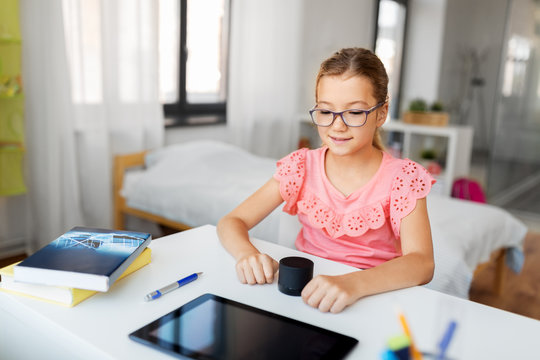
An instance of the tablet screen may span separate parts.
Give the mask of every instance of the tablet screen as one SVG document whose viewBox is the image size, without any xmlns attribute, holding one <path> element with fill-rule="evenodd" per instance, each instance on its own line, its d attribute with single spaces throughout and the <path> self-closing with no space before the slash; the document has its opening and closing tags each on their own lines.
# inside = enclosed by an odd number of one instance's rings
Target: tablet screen
<svg viewBox="0 0 540 360">
<path fill-rule="evenodd" d="M 196 359 L 341 359 L 358 343 L 356 339 L 305 323 L 275 314 L 211 294 L 205 294 L 134 332 L 128 336 L 132 339 L 174 355 Z"/>
</svg>

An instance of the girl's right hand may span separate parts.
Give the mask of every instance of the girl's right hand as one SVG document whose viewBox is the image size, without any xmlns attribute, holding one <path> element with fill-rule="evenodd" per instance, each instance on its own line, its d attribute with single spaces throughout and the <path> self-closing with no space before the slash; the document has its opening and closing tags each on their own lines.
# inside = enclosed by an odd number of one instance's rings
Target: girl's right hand
<svg viewBox="0 0 540 360">
<path fill-rule="evenodd" d="M 238 278 L 242 283 L 251 285 L 258 284 L 272 283 L 274 279 L 274 276 L 278 269 L 279 265 L 276 260 L 275 260 L 266 254 L 258 253 L 254 253 L 241 257 L 236 264 L 236 269 Z"/>
</svg>

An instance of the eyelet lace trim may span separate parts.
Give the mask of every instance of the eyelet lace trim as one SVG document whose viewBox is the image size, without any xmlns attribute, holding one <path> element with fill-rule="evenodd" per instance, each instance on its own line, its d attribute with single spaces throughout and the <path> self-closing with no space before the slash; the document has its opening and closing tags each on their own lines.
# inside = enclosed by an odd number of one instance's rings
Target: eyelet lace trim
<svg viewBox="0 0 540 360">
<path fill-rule="evenodd" d="M 368 205 L 346 214 L 337 213 L 313 193 L 304 193 L 304 199 L 297 201 L 303 184 L 305 175 L 305 158 L 307 149 L 301 149 L 278 161 L 277 177 L 280 182 L 280 191 L 286 203 L 282 210 L 294 215 L 299 211 L 307 215 L 310 222 L 316 228 L 324 229 L 330 237 L 335 238 L 345 235 L 353 237 L 361 236 L 370 229 L 378 229 L 385 223 L 385 219 L 390 216 L 393 233 L 399 239 L 399 234 L 401 219 L 407 215 L 415 208 L 416 200 L 425 197 L 429 192 L 431 186 L 435 181 L 425 169 L 413 161 L 407 160 L 393 181 L 390 197 L 383 201 Z"/>
<path fill-rule="evenodd" d="M 401 219 L 408 215 L 415 208 L 417 199 L 424 198 L 429 192 L 435 181 L 429 173 L 422 167 L 413 161 L 406 159 L 406 163 L 402 166 L 401 171 L 396 176 L 393 181 L 390 200 L 390 217 L 393 231 L 395 236 L 399 239 L 400 235 L 400 229 Z"/>
<path fill-rule="evenodd" d="M 277 162 L 277 170 L 276 174 L 278 179 L 280 182 L 280 192 L 286 203 L 282 209 L 292 215 L 296 215 L 297 211 L 296 203 L 302 186 L 304 181 L 305 173 L 305 161 L 307 148 L 303 148 L 292 153 Z"/>
<path fill-rule="evenodd" d="M 307 215 L 310 222 L 316 228 L 324 229 L 330 237 L 335 238 L 345 235 L 356 237 L 362 235 L 369 229 L 375 229 L 380 228 L 384 223 L 388 212 L 384 210 L 388 208 L 388 201 L 383 203 L 379 202 L 361 208 L 346 214 L 341 214 L 337 213 L 315 195 L 310 193 L 302 200 L 298 201 L 298 211 Z"/>
</svg>

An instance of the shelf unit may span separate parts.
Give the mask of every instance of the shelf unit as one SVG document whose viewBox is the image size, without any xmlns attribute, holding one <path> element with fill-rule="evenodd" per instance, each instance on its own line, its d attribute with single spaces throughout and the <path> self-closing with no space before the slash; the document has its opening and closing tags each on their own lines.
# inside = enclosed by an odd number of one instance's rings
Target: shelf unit
<svg viewBox="0 0 540 360">
<path fill-rule="evenodd" d="M 437 182 L 433 189 L 433 191 L 443 195 L 450 196 L 453 182 L 456 178 L 464 176 L 469 176 L 472 148 L 473 134 L 473 128 L 469 126 L 450 125 L 446 126 L 430 126 L 409 124 L 394 120 L 385 122 L 382 128 L 383 132 L 383 140 L 388 141 L 391 133 L 395 133 L 400 134 L 397 141 L 401 144 L 402 158 L 408 158 L 414 161 L 421 162 L 421 152 L 426 141 L 432 144 L 437 152 L 444 155 L 439 159 L 443 164 L 443 170 L 440 175 L 436 176 Z M 388 147 L 392 144 L 385 143 Z"/>
</svg>

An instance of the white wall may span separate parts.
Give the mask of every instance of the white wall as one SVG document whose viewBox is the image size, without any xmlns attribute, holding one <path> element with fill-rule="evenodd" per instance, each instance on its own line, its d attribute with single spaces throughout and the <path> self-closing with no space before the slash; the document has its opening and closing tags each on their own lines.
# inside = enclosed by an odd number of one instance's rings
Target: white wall
<svg viewBox="0 0 540 360">
<path fill-rule="evenodd" d="M 408 29 L 404 62 L 401 106 L 401 110 L 408 108 L 410 101 L 416 98 L 422 98 L 430 103 L 439 99 L 439 77 L 443 46 L 443 39 L 445 28 L 445 22 L 446 0 L 411 0 L 409 4 L 409 10 Z"/>
<path fill-rule="evenodd" d="M 372 50 L 374 21 L 375 1 L 341 0 L 334 1 L 322 0 L 304 0 L 304 11 L 302 43 L 300 58 L 301 66 L 300 70 L 301 78 L 299 92 L 299 112 L 304 114 L 314 105 L 315 79 L 321 62 L 343 47 L 364 47 Z"/>
</svg>

